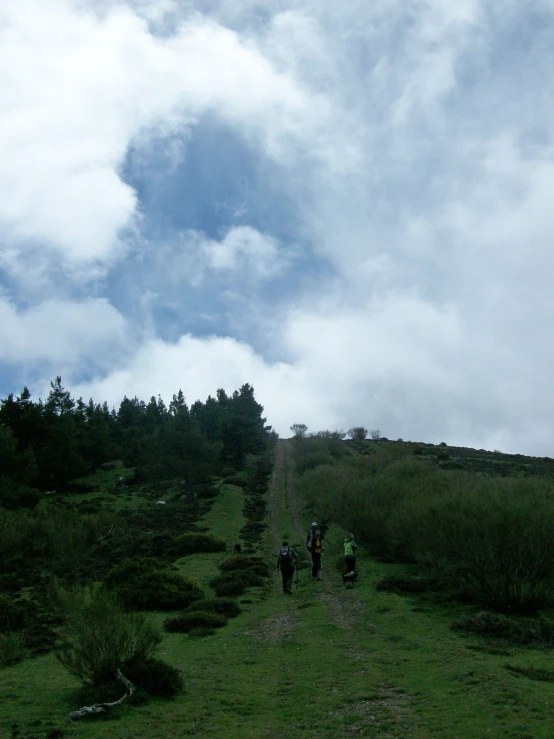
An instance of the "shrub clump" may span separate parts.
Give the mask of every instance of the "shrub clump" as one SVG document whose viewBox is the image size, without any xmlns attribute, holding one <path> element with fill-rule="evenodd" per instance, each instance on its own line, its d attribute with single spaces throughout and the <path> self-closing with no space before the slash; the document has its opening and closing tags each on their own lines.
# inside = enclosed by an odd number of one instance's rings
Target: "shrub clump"
<svg viewBox="0 0 554 739">
<path fill-rule="evenodd" d="M 451 629 L 476 634 L 481 636 L 498 640 L 514 645 L 521 646 L 554 647 L 554 622 L 542 618 L 536 619 L 518 619 L 485 611 L 471 616 L 466 616 L 451 624 Z"/>
<path fill-rule="evenodd" d="M 0 632 L 4 632 L 21 629 L 24 625 L 28 614 L 28 607 L 27 603 L 22 601 L 7 594 L 0 594 Z"/>
<path fill-rule="evenodd" d="M 55 651 L 57 658 L 70 673 L 85 685 L 98 685 L 113 681 L 115 673 L 119 668 L 124 673 L 128 666 L 146 663 L 161 640 L 161 634 L 140 614 L 129 614 L 124 611 L 113 594 L 104 588 L 64 590 L 59 587 L 55 592 L 58 608 L 66 620 L 60 634 L 60 642 Z"/>
<path fill-rule="evenodd" d="M 256 572 L 261 575 L 269 576 L 269 569 L 267 564 L 262 558 L 254 556 L 237 556 L 229 559 L 220 564 L 219 569 L 223 571 L 230 571 L 251 570 Z"/>
<path fill-rule="evenodd" d="M 216 613 L 212 613 L 205 611 L 199 611 L 197 612 L 186 612 L 170 618 L 165 621 L 164 628 L 170 632 L 180 632 L 189 633 L 192 629 L 201 628 L 216 629 L 225 626 L 228 620 L 226 616 Z"/>
<path fill-rule="evenodd" d="M 158 560 L 147 557 L 136 557 L 125 560 L 111 570 L 106 579 L 107 586 L 114 591 L 128 608 L 139 610 L 172 610 L 185 608 L 195 601 L 203 597 L 203 592 L 197 585 L 178 574 L 167 569 L 165 565 Z"/>
<path fill-rule="evenodd" d="M 220 597 L 222 598 L 205 599 L 197 601 L 187 608 L 185 612 L 187 613 L 196 612 L 210 612 L 226 616 L 228 618 L 232 618 L 237 616 L 243 611 L 234 599 L 226 597 Z"/>
<path fill-rule="evenodd" d="M 9 631 L 5 633 L 0 633 L 0 667 L 6 667 L 16 664 L 26 656 L 27 652 L 23 633 Z"/>
<path fill-rule="evenodd" d="M 382 591 L 413 593 L 417 593 L 424 592 L 430 589 L 437 587 L 438 583 L 436 580 L 419 576 L 401 575 L 394 575 L 383 578 L 376 583 L 376 589 Z"/>
<path fill-rule="evenodd" d="M 209 534 L 199 533 L 185 533 L 178 537 L 172 542 L 171 549 L 172 553 L 179 556 L 184 556 L 195 553 L 205 552 L 220 552 L 226 550 L 226 543 L 222 540 L 215 537 Z"/>
<path fill-rule="evenodd" d="M 136 686 L 144 690 L 151 696 L 172 697 L 181 692 L 184 686 L 183 674 L 175 667 L 166 663 L 159 659 L 151 657 L 144 660 L 135 662 L 130 664 L 126 667 L 125 676 Z"/>
<path fill-rule="evenodd" d="M 235 570 L 224 572 L 220 575 L 215 577 L 209 584 L 215 591 L 217 596 L 221 597 L 233 595 L 240 595 L 245 592 L 247 587 L 261 586 L 265 583 L 266 577 L 253 569 L 250 570 Z"/>
</svg>

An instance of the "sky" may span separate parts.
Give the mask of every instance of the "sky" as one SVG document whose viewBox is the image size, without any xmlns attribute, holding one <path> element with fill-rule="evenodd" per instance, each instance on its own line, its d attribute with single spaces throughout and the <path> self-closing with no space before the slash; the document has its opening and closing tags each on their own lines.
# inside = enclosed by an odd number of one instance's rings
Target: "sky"
<svg viewBox="0 0 554 739">
<path fill-rule="evenodd" d="M 47 395 L 50 380 L 59 374 L 74 396 L 118 406 L 123 397 L 160 395 L 167 401 L 181 388 L 190 403 L 250 382 L 270 424 L 286 438 L 293 423 L 305 423 L 311 431 L 365 426 L 389 437 L 553 457 L 554 276 L 554 2 L 550 0 L 371 0 L 47 0 L 20 0 L 0 6 L 0 397 L 28 385 L 34 398 Z"/>
</svg>

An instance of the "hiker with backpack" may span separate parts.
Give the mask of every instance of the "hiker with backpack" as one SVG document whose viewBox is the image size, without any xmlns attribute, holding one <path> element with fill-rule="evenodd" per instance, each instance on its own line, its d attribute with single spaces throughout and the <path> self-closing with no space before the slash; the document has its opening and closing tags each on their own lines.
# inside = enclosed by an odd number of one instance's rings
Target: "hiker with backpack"
<svg viewBox="0 0 554 739">
<path fill-rule="evenodd" d="M 281 570 L 283 589 L 283 594 L 292 594 L 292 586 L 295 568 L 295 561 L 297 558 L 297 554 L 293 547 L 289 546 L 289 542 L 285 541 L 282 544 L 278 557 L 277 564 L 277 568 Z"/>
<path fill-rule="evenodd" d="M 321 580 L 321 569 L 322 567 L 321 560 L 323 549 L 322 541 L 324 537 L 316 523 L 312 524 L 312 530 L 308 537 L 307 546 L 311 554 L 312 560 L 312 580 Z"/>
<path fill-rule="evenodd" d="M 358 547 L 358 546 L 354 539 L 354 535 L 350 532 L 344 541 L 344 550 L 345 562 L 348 569 L 347 574 L 348 577 L 353 577 L 355 574 L 356 559 L 356 555 L 355 551 Z"/>
</svg>

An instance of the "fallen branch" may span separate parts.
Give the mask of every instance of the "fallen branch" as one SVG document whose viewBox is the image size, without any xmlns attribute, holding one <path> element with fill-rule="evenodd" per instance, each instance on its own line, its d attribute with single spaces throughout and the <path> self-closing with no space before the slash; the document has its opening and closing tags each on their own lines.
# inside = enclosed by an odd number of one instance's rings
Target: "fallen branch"
<svg viewBox="0 0 554 739">
<path fill-rule="evenodd" d="M 69 715 L 72 720 L 78 720 L 85 717 L 85 716 L 102 713 L 111 708 L 120 704 L 134 693 L 134 686 L 118 669 L 116 673 L 116 678 L 127 688 L 125 693 L 117 702 L 94 704 L 93 706 L 83 707 L 77 711 L 70 713 Z"/>
</svg>

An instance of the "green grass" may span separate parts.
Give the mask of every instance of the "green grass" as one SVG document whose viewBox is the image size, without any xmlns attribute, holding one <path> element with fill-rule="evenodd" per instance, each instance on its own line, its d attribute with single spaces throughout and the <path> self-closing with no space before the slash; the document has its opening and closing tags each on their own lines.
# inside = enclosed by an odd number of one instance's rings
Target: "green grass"
<svg viewBox="0 0 554 739">
<path fill-rule="evenodd" d="M 73 729 L 75 737 L 86 739 L 122 739 L 139 736 L 168 739 L 185 737 L 270 739 L 366 737 L 432 739 L 518 738 L 554 739 L 554 684 L 548 678 L 552 673 L 552 652 L 511 647 L 509 651 L 490 648 L 483 638 L 460 634 L 449 629 L 453 620 L 473 611 L 464 605 L 438 604 L 423 595 L 376 591 L 375 584 L 384 578 L 403 573 L 403 567 L 375 562 L 362 550 L 358 558 L 359 582 L 354 588 L 345 590 L 335 565 L 342 552 L 343 530 L 332 524 L 327 534 L 322 583 L 312 583 L 307 570 L 300 573 L 300 588 L 288 599 L 281 594 L 276 570 L 269 594 L 255 590 L 244 599 L 252 601 L 241 614 L 212 636 L 197 640 L 184 634 L 165 634 L 159 656 L 184 671 L 185 691 L 173 700 L 157 700 L 124 709 L 117 720 L 86 719 L 72 726 L 66 713 L 77 708 L 74 692 L 78 685 L 49 654 L 3 670 L 0 680 L 0 737 L 11 737 L 10 722 L 19 720 L 22 733 L 44 739 L 51 727 Z M 245 520 L 242 515 L 243 493 L 241 488 L 226 485 L 200 523 L 232 547 Z M 219 572 L 218 565 L 229 553 L 193 554 L 178 561 L 181 570 L 208 591 L 207 582 Z M 285 536 L 295 542 L 298 537 L 287 506 L 285 464 L 273 515 L 278 539 Z M 263 554 L 274 567 L 274 537 L 268 529 L 264 537 Z M 160 624 L 168 614 L 151 614 L 151 618 Z M 309 513 L 301 510 L 302 524 L 309 525 Z"/>
</svg>

